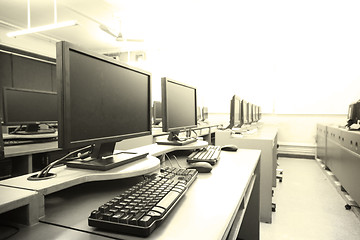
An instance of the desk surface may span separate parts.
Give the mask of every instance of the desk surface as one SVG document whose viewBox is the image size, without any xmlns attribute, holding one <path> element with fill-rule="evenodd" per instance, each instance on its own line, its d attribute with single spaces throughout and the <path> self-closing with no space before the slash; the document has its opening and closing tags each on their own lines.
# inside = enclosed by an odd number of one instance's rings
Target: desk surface
<svg viewBox="0 0 360 240">
<path fill-rule="evenodd" d="M 5 155 L 6 158 L 18 156 L 40 153 L 55 151 L 60 150 L 58 147 L 58 142 L 56 141 L 53 141 L 49 142 L 37 143 L 18 145 L 8 146 L 4 147 Z"/>
<path fill-rule="evenodd" d="M 260 157 L 260 151 L 256 150 L 238 150 L 238 152 L 222 152 L 220 160 L 211 173 L 200 174 L 184 196 L 159 228 L 154 231 L 147 239 L 221 239 L 226 236 L 237 211 L 245 194 L 251 178 Z M 54 224 L 68 228 L 70 227 L 74 229 L 119 239 L 144 239 L 131 236 L 112 233 L 95 229 L 87 225 L 87 218 L 92 209 L 97 209 L 102 203 L 111 199 L 125 189 L 141 180 L 138 178 L 132 178 L 130 179 L 116 180 L 101 182 L 93 182 L 79 185 L 47 196 L 45 200 L 46 211 L 46 215 L 42 222 Z M 28 239 L 32 239 L 31 236 L 32 232 L 29 232 Z M 80 239 L 88 239 L 87 235 Z"/>
<path fill-rule="evenodd" d="M 238 210 L 260 157 L 260 150 L 244 150 L 240 149 L 236 152 L 222 152 L 220 161 L 215 166 L 211 173 L 200 174 L 186 194 L 159 228 L 154 231 L 148 239 L 170 239 L 190 239 L 220 239 L 226 236 Z M 20 239 L 25 231 L 27 239 L 39 239 L 39 232 L 46 231 L 43 223 L 51 223 L 59 226 L 53 230 L 49 229 L 58 237 L 67 236 L 71 239 L 95 239 L 98 235 L 79 233 L 83 231 L 123 239 L 144 239 L 100 231 L 88 226 L 87 218 L 91 211 L 112 198 L 128 186 L 135 184 L 141 178 L 135 177 L 126 179 L 115 179 L 104 181 L 87 182 L 47 195 L 45 199 L 45 218 L 35 227 L 29 227 L 22 230 L 11 239 Z"/>
<path fill-rule="evenodd" d="M 0 204 L 1 208 L 0 209 L 0 213 L 1 213 L 29 204 L 29 202 L 37 196 L 37 192 L 35 191 L 26 190 L 22 189 L 3 186 L 0 186 L 0 192 L 3 193 L 7 193 L 5 194 L 0 194 Z"/>
</svg>

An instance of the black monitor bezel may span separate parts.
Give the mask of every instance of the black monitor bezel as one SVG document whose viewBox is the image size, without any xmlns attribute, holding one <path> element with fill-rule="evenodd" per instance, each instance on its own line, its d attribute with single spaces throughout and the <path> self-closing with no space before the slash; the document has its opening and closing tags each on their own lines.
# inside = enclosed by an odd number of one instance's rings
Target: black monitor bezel
<svg viewBox="0 0 360 240">
<path fill-rule="evenodd" d="M 178 81 L 176 81 L 167 77 L 163 77 L 161 80 L 162 101 L 163 118 L 162 124 L 162 128 L 163 132 L 167 132 L 184 131 L 189 130 L 198 126 L 197 111 L 197 88 L 194 87 L 187 84 L 182 83 Z M 184 126 L 178 127 L 173 127 L 169 126 L 168 106 L 167 102 L 169 97 L 168 94 L 167 88 L 169 83 L 176 84 L 184 87 L 193 89 L 195 94 L 195 105 L 194 109 L 195 111 L 195 115 L 194 120 L 195 118 L 195 123 L 191 125 Z"/>
<path fill-rule="evenodd" d="M 52 95 L 57 95 L 57 93 L 55 92 L 39 90 L 29 89 L 18 88 L 10 87 L 4 87 L 3 90 L 3 110 L 4 115 L 3 119 L 4 125 L 17 125 L 36 124 L 55 124 L 58 122 L 57 119 L 49 120 L 42 120 L 30 121 L 32 120 L 26 121 L 13 121 L 9 120 L 8 107 L 8 100 L 7 95 L 8 90 L 22 92 L 26 92 L 43 94 Z"/>
<path fill-rule="evenodd" d="M 85 145 L 118 142 L 126 139 L 144 136 L 152 134 L 151 113 L 152 104 L 151 91 L 151 73 L 141 69 L 120 62 L 110 57 L 93 52 L 82 48 L 74 44 L 65 41 L 57 42 L 56 48 L 57 58 L 56 58 L 58 90 L 59 95 L 58 100 L 59 121 L 58 122 L 58 143 L 60 148 L 68 149 L 80 147 Z M 144 74 L 148 76 L 148 92 L 148 130 L 143 132 L 119 135 L 74 141 L 71 140 L 71 130 L 70 101 L 70 51 L 75 51 L 114 65 Z"/>
<path fill-rule="evenodd" d="M 243 124 L 243 108 L 242 103 L 243 105 L 243 101 L 239 96 L 235 95 L 234 94 L 230 102 L 230 127 L 241 127 Z M 237 100 L 239 103 L 239 108 L 236 112 L 235 105 L 236 107 L 235 103 Z M 239 120 L 240 121 L 235 122 L 235 116 L 237 112 Z"/>
<path fill-rule="evenodd" d="M 253 121 L 253 104 L 249 102 L 248 105 L 248 119 L 250 124 L 253 123 L 254 119 Z"/>
<path fill-rule="evenodd" d="M 242 102 L 243 108 L 243 124 L 247 124 L 251 123 L 249 121 L 249 110 L 248 112 L 249 107 L 249 103 L 247 101 L 243 100 Z M 246 113 L 245 111 L 246 109 Z"/>
<path fill-rule="evenodd" d="M 202 113 L 201 111 L 202 115 L 201 113 L 202 117 L 202 121 L 204 121 L 208 120 L 209 115 L 208 108 L 209 107 L 203 106 L 202 109 Z"/>
<path fill-rule="evenodd" d="M 0 123 L 0 160 L 6 159 L 5 158 L 4 146 L 3 137 L 2 130 L 2 126 Z"/>
</svg>

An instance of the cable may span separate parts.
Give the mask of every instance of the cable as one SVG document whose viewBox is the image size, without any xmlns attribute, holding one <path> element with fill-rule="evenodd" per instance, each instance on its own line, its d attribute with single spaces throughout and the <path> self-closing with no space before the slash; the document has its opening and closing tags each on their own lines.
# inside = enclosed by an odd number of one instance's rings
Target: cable
<svg viewBox="0 0 360 240">
<path fill-rule="evenodd" d="M 192 132 L 194 132 L 197 140 L 198 136 L 197 132 L 193 129 L 192 128 Z M 190 136 L 191 138 L 191 134 L 190 132 Z"/>
<path fill-rule="evenodd" d="M 177 164 L 181 170 L 183 168 L 180 164 L 175 155 L 173 155 L 174 159 L 176 160 Z"/>
<path fill-rule="evenodd" d="M 165 154 L 166 158 L 168 159 L 171 166 L 172 167 L 174 167 L 171 160 L 168 156 L 169 155 Z"/>
<path fill-rule="evenodd" d="M 49 172 L 52 168 L 55 165 L 59 163 L 65 159 L 72 155 L 83 151 L 92 149 L 93 147 L 93 145 L 89 145 L 89 146 L 84 147 L 80 149 L 73 151 L 69 153 L 63 157 L 51 163 L 41 170 L 41 172 L 35 177 L 38 178 L 42 178 L 47 176 Z"/>
<path fill-rule="evenodd" d="M 21 130 L 23 125 L 21 125 L 17 127 L 11 132 L 8 134 L 15 134 L 20 130 Z"/>
</svg>

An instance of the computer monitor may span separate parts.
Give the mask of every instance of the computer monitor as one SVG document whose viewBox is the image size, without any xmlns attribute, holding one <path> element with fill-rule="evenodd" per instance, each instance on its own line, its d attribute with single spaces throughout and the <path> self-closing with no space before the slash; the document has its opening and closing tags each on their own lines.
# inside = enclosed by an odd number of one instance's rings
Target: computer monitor
<svg viewBox="0 0 360 240">
<path fill-rule="evenodd" d="M 239 128 L 242 126 L 243 122 L 242 100 L 236 95 L 234 95 L 231 100 L 230 103 L 230 124 L 228 128 L 235 128 L 233 127 Z"/>
<path fill-rule="evenodd" d="M 255 121 L 258 122 L 259 120 L 259 106 L 255 105 Z"/>
<path fill-rule="evenodd" d="M 248 112 L 249 118 L 248 116 L 249 120 L 250 125 L 253 121 L 253 104 L 252 103 L 248 103 Z"/>
<path fill-rule="evenodd" d="M 349 105 L 348 112 L 348 117 L 347 115 L 348 121 L 346 126 L 350 127 L 353 124 L 358 124 L 360 119 L 360 100 L 357 102 L 353 103 Z"/>
<path fill-rule="evenodd" d="M 0 123 L 0 160 L 3 160 L 5 158 L 4 149 L 4 145 L 2 133 L 2 127 Z"/>
<path fill-rule="evenodd" d="M 253 110 L 252 111 L 253 118 L 253 122 L 257 122 L 256 110 L 256 106 L 254 103 L 252 106 Z"/>
<path fill-rule="evenodd" d="M 57 57 L 57 77 L 59 84 L 59 148 L 72 149 L 92 145 L 94 146 L 88 159 L 80 161 L 66 162 L 67 166 L 100 170 L 106 170 L 143 157 L 148 153 L 121 152 L 121 154 L 114 154 L 115 143 L 130 138 L 151 135 L 152 126 L 151 121 L 151 73 L 119 62 L 109 57 L 88 51 L 68 42 L 63 41 L 56 44 Z"/>
<path fill-rule="evenodd" d="M 207 121 L 208 119 L 208 107 L 204 106 L 203 108 L 202 106 L 202 121 Z"/>
<path fill-rule="evenodd" d="M 161 102 L 159 101 L 154 101 L 153 104 L 153 124 L 155 125 L 159 125 L 161 123 L 162 119 L 162 115 Z"/>
<path fill-rule="evenodd" d="M 250 123 L 249 120 L 249 114 L 248 107 L 249 105 L 247 101 L 243 100 L 242 102 L 243 110 L 243 122 L 244 124 L 248 124 Z"/>
<path fill-rule="evenodd" d="M 200 121 L 202 120 L 202 114 L 200 106 L 197 106 L 197 120 Z"/>
<path fill-rule="evenodd" d="M 176 81 L 166 77 L 162 78 L 161 85 L 162 91 L 163 127 L 163 132 L 169 132 L 168 140 L 163 140 L 157 141 L 158 144 L 175 145 L 184 145 L 196 141 L 196 138 L 191 138 L 189 133 L 185 138 L 180 138 L 179 133 L 182 131 L 187 131 L 188 134 L 190 129 L 197 127 L 197 89 L 194 87 Z"/>
<path fill-rule="evenodd" d="M 24 89 L 4 87 L 3 91 L 4 113 L 4 125 L 21 125 L 11 134 L 40 134 L 55 133 L 55 128 L 40 128 L 40 124 L 56 124 L 58 119 L 57 104 L 57 92 L 52 92 Z M 26 125 L 26 127 L 23 131 L 22 125 Z"/>
<path fill-rule="evenodd" d="M 262 117 L 262 113 L 261 108 L 259 105 L 258 112 L 258 120 L 261 120 Z"/>
</svg>

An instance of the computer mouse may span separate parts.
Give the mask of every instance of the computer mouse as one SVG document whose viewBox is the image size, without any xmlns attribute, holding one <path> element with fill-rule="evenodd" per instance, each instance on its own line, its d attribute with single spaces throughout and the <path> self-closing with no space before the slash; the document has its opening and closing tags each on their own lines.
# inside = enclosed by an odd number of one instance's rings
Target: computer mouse
<svg viewBox="0 0 360 240">
<path fill-rule="evenodd" d="M 187 169 L 194 169 L 198 171 L 200 173 L 207 173 L 211 172 L 212 168 L 211 164 L 206 162 L 194 162 L 196 163 L 191 163 L 190 166 L 187 167 Z"/>
<path fill-rule="evenodd" d="M 221 147 L 221 150 L 226 151 L 237 151 L 238 147 L 236 145 L 228 144 L 230 145 L 225 145 Z"/>
</svg>

